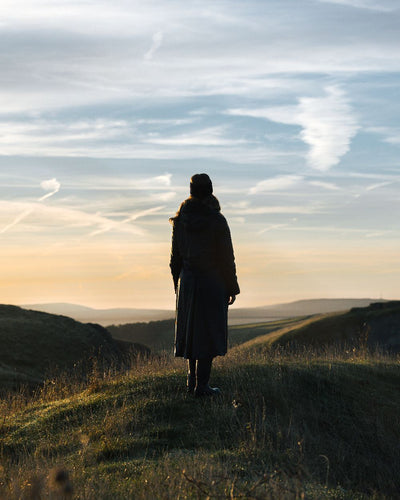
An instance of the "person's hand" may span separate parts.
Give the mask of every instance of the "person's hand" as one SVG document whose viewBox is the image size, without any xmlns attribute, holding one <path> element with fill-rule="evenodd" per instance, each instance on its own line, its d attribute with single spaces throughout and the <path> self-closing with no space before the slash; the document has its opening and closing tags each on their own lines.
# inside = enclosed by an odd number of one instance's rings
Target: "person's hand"
<svg viewBox="0 0 400 500">
<path fill-rule="evenodd" d="M 230 296 L 229 295 L 228 305 L 232 305 L 235 301 L 236 300 L 236 296 L 234 295 Z"/>
</svg>

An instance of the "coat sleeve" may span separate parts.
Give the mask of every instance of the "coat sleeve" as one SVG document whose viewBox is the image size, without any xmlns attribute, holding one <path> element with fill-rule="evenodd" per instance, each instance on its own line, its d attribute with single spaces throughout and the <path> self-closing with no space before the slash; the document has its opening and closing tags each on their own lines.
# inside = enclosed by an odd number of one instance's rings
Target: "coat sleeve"
<svg viewBox="0 0 400 500">
<path fill-rule="evenodd" d="M 182 267 L 183 260 L 178 247 L 177 230 L 176 223 L 174 223 L 172 233 L 172 239 L 170 259 L 170 267 L 174 284 L 175 292 L 178 284 L 179 277 Z"/>
<path fill-rule="evenodd" d="M 230 231 L 229 227 L 225 218 L 221 215 L 220 221 L 218 225 L 217 234 L 217 248 L 219 263 L 223 278 L 227 287 L 227 291 L 230 296 L 239 294 L 240 292 L 236 274 L 236 268 L 233 248 Z"/>
</svg>

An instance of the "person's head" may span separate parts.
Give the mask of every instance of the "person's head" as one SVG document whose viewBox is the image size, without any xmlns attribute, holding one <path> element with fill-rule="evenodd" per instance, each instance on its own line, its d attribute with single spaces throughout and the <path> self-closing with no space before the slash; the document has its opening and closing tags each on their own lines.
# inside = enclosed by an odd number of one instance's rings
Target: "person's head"
<svg viewBox="0 0 400 500">
<path fill-rule="evenodd" d="M 213 188 L 211 180 L 207 174 L 203 173 L 193 175 L 190 181 L 190 197 L 182 203 L 177 212 L 175 216 L 169 219 L 172 224 L 179 218 L 181 210 L 184 206 L 190 205 L 193 201 L 198 204 L 203 205 L 213 210 L 219 211 L 221 210 L 219 202 L 217 198 L 213 194 Z"/>
<path fill-rule="evenodd" d="M 197 174 L 193 175 L 190 181 L 190 192 L 191 196 L 197 198 L 201 200 L 213 194 L 213 188 L 212 183 L 210 178 L 206 173 Z"/>
</svg>

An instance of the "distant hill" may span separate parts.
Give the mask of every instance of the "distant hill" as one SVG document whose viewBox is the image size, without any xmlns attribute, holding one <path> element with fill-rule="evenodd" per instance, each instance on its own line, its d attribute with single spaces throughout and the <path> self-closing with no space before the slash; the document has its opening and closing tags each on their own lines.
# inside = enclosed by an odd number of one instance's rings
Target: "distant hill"
<svg viewBox="0 0 400 500">
<path fill-rule="evenodd" d="M 354 307 L 366 307 L 371 303 L 380 301 L 372 298 L 350 299 L 321 299 L 301 300 L 293 302 L 257 307 L 245 308 L 235 307 L 229 309 L 229 321 L 231 325 L 255 322 L 270 321 L 301 316 L 348 310 Z M 23 305 L 24 308 L 55 314 L 62 314 L 73 318 L 78 321 L 98 323 L 104 326 L 111 325 L 156 321 L 174 318 L 175 314 L 174 310 L 152 309 L 118 308 L 106 309 L 96 309 L 79 305 L 63 303 L 49 303 L 47 304 L 33 304 Z"/>
<path fill-rule="evenodd" d="M 355 307 L 367 307 L 370 303 L 385 302 L 387 300 L 379 299 L 364 298 L 356 299 L 349 298 L 333 299 L 320 299 L 300 300 L 288 303 L 277 304 L 252 308 L 232 308 L 229 313 L 230 323 L 235 324 L 282 319 L 341 311 L 345 311 Z"/>
<path fill-rule="evenodd" d="M 106 361 L 121 360 L 124 353 L 124 347 L 114 340 L 106 329 L 96 324 L 83 324 L 64 316 L 58 316 L 42 312 L 26 310 L 16 306 L 0 305 L 0 391 L 24 383 L 30 385 L 42 382 L 49 370 L 71 368 L 77 363 L 87 359 L 92 355 L 99 355 Z"/>
<path fill-rule="evenodd" d="M 61 303 L 46 303 L 44 304 L 31 304 L 23 305 L 23 308 L 55 314 L 60 314 L 68 316 L 80 322 L 91 322 L 100 324 L 104 326 L 112 324 L 121 324 L 139 322 L 145 322 L 173 318 L 175 314 L 173 310 L 153 309 L 125 308 L 97 309 L 75 304 Z"/>
<path fill-rule="evenodd" d="M 260 346 L 276 345 L 309 346 L 317 347 L 333 345 L 347 345 L 355 347 L 368 347 L 373 349 L 377 347 L 393 352 L 400 352 L 400 301 L 390 301 L 371 304 L 367 307 L 356 307 L 344 313 L 329 313 L 301 318 L 273 331 L 269 330 L 270 323 L 251 325 L 236 326 L 237 335 L 251 334 L 252 330 L 257 329 L 258 333 L 254 338 L 240 345 L 239 349 L 251 349 Z"/>
</svg>

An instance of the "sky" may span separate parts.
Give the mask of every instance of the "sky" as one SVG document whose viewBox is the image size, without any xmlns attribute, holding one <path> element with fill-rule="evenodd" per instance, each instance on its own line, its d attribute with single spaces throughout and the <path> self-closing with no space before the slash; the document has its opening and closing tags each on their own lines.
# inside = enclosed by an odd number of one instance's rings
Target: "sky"
<svg viewBox="0 0 400 500">
<path fill-rule="evenodd" d="M 66 302 L 101 308 L 116 307 L 173 308 L 175 299 L 169 265 L 171 227 L 168 221 L 189 193 L 189 178 L 196 173 L 208 172 L 231 230 L 241 293 L 234 307 L 259 306 L 300 299 L 345 297 L 400 298 L 400 158 L 400 3 L 396 0 L 171 0 L 115 0 L 108 2 L 97 0 L 1 0 L 0 11 L 1 72 L 0 77 L 0 260 L 1 264 L 0 303 L 15 304 Z"/>
</svg>

